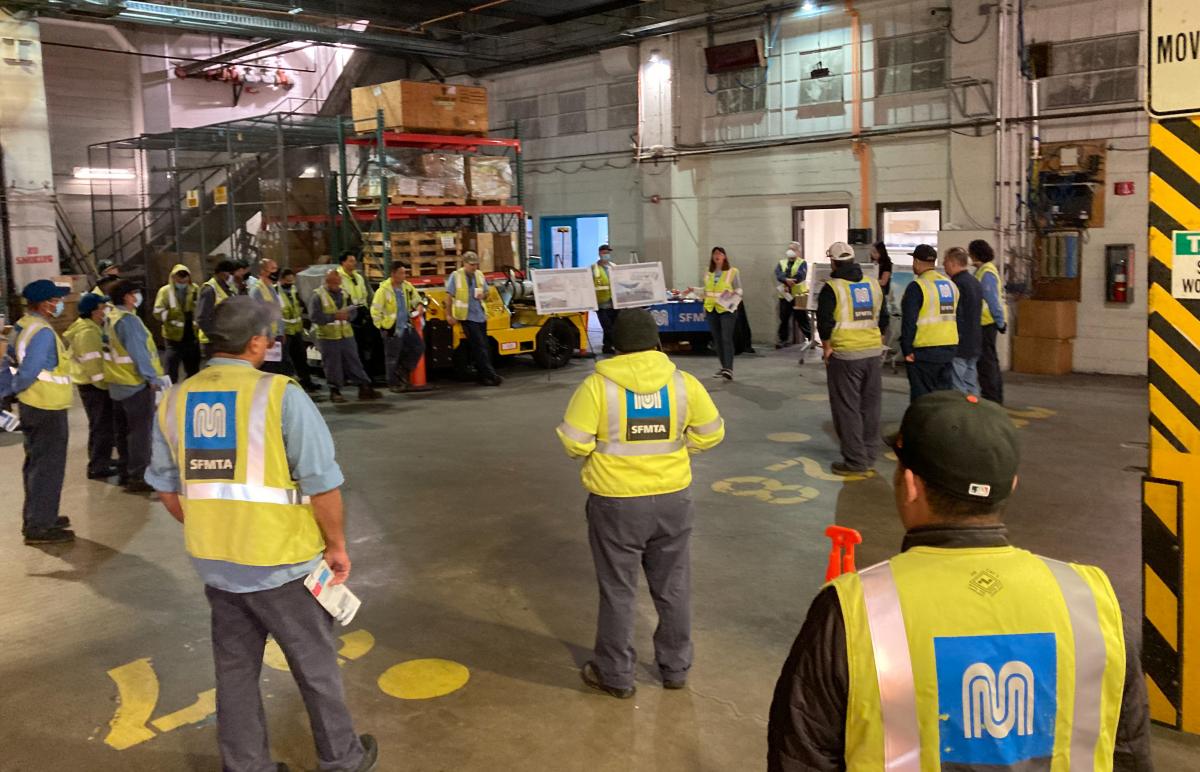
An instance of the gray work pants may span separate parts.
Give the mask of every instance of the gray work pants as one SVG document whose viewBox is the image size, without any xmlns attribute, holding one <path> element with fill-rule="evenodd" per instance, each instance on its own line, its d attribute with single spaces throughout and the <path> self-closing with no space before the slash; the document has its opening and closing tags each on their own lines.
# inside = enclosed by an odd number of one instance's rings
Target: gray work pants
<svg viewBox="0 0 1200 772">
<path fill-rule="evenodd" d="M 357 346 L 354 337 L 337 340 L 318 340 L 318 346 L 322 356 L 322 364 L 326 380 L 332 391 L 339 389 L 349 382 L 359 386 L 370 386 L 370 380 L 365 371 L 360 360 Z"/>
<path fill-rule="evenodd" d="M 843 359 L 833 356 L 828 360 L 827 383 L 834 428 L 839 439 L 844 462 L 853 467 L 863 469 L 870 468 L 875 462 L 880 436 L 879 427 L 882 395 L 881 358 L 877 356 L 861 359 Z"/>
<path fill-rule="evenodd" d="M 408 382 L 408 375 L 418 364 L 425 351 L 423 340 L 413 327 L 407 325 L 398 334 L 392 330 L 385 331 L 384 340 L 387 382 L 389 386 L 398 386 Z"/>
<path fill-rule="evenodd" d="M 737 314 L 732 312 L 723 313 L 711 310 L 707 315 L 707 320 L 712 338 L 722 369 L 732 371 L 735 351 L 734 336 Z"/>
<path fill-rule="evenodd" d="M 273 589 L 247 593 L 233 593 L 206 586 L 205 592 L 211 607 L 211 632 L 217 687 L 217 734 L 224 772 L 274 772 L 259 681 L 267 636 L 272 636 L 283 652 L 303 698 L 314 737 L 320 771 L 355 770 L 363 759 L 364 749 L 354 731 L 351 716 L 346 705 L 333 632 L 333 619 L 315 600 L 300 579 Z"/>
<path fill-rule="evenodd" d="M 622 498 L 589 495 L 587 506 L 589 537 L 599 589 L 599 608 L 593 663 L 603 683 L 616 688 L 633 687 L 636 653 L 633 645 L 639 568 L 643 570 L 660 620 L 654 634 L 656 662 L 664 679 L 685 680 L 692 663 L 693 649 L 690 632 L 690 538 L 695 511 L 689 490 L 664 495 Z"/>
<path fill-rule="evenodd" d="M 143 481 L 145 472 L 151 460 L 153 429 L 155 410 L 155 392 L 147 385 L 135 394 L 122 400 L 115 400 L 116 409 L 124 416 L 124 430 L 116 439 L 117 443 L 125 449 L 126 468 L 124 474 L 128 481 Z M 122 425 L 118 423 L 119 431 Z"/>
<path fill-rule="evenodd" d="M 67 410 L 44 410 L 21 403 L 19 410 L 19 416 L 24 437 L 25 458 L 23 468 L 24 497 L 23 514 L 23 533 L 51 530 L 59 516 L 59 509 L 67 459 L 69 434 Z"/>
</svg>

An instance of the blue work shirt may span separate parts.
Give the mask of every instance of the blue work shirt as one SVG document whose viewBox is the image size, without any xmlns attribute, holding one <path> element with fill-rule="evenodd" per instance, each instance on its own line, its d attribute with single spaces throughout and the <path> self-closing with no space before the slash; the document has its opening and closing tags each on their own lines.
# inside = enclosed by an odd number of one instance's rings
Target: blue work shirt
<svg viewBox="0 0 1200 772">
<path fill-rule="evenodd" d="M 469 300 L 467 321 L 486 323 L 487 319 L 486 309 L 481 301 L 475 298 L 474 293 L 476 285 L 475 275 L 467 274 L 468 286 L 468 296 Z M 456 282 L 456 274 L 451 274 L 446 284 L 447 295 L 452 299 L 455 295 L 457 287 Z"/>
<path fill-rule="evenodd" d="M 282 407 L 282 431 L 290 473 L 304 495 L 313 496 L 339 488 L 344 482 L 344 477 L 335 459 L 335 447 L 327 425 L 315 405 L 298 385 L 290 382 L 285 390 Z M 309 560 L 301 563 L 273 566 L 250 566 L 219 560 L 192 558 L 193 564 L 206 585 L 229 592 L 242 593 L 261 591 L 278 587 L 306 576 L 319 565 L 323 555 L 319 553 Z M 159 423 L 155 419 L 151 462 L 145 474 L 145 481 L 158 491 L 181 493 L 181 483 L 178 467 Z M 253 367 L 248 361 L 215 356 L 207 365 L 229 365 Z"/>
<path fill-rule="evenodd" d="M 1002 331 L 1006 328 L 1005 319 L 1005 309 L 1001 302 L 999 293 L 1000 289 L 997 277 L 991 273 L 986 273 L 980 281 L 982 288 L 983 300 L 987 305 L 992 315 L 998 330 Z"/>
<path fill-rule="evenodd" d="M 52 371 L 59 365 L 53 329 L 43 329 L 35 333 L 27 344 L 24 357 L 18 367 L 17 362 L 16 343 L 22 329 L 19 324 L 14 326 L 7 356 L 10 364 L 17 371 L 9 377 L 7 386 L 0 381 L 0 396 L 17 395 L 32 386 L 42 371 Z"/>
<path fill-rule="evenodd" d="M 115 330 L 117 337 L 132 359 L 139 375 L 144 381 L 134 386 L 109 383 L 109 394 L 113 400 L 122 401 L 131 397 L 140 392 L 157 379 L 158 375 L 153 366 L 153 359 L 147 345 L 148 330 L 138 316 L 125 315 L 116 323 Z"/>
</svg>

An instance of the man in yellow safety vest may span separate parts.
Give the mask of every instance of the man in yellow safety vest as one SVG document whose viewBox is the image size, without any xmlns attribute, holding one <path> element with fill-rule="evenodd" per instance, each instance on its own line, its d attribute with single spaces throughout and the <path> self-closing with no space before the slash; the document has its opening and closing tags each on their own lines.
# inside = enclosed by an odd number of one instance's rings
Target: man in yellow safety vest
<svg viewBox="0 0 1200 772">
<path fill-rule="evenodd" d="M 161 323 L 165 350 L 163 354 L 164 372 L 174 380 L 179 380 L 179 371 L 181 364 L 187 378 L 199 371 L 200 357 L 199 341 L 195 330 L 195 313 L 199 291 L 192 281 L 190 271 L 185 264 L 177 264 L 172 269 L 168 283 L 158 290 L 153 308 L 153 314 Z"/>
<path fill-rule="evenodd" d="M 128 465 L 121 447 L 122 458 L 118 466 L 113 466 L 112 454 L 115 447 L 116 409 L 105 380 L 104 361 L 111 357 L 104 330 L 108 309 L 108 297 L 88 293 L 80 299 L 77 307 L 79 315 L 64 334 L 64 341 L 68 344 L 71 361 L 71 377 L 77 388 L 88 419 L 88 454 L 87 475 L 89 479 L 102 480 L 110 478 Z"/>
<path fill-rule="evenodd" d="M 357 310 L 350 322 L 363 370 L 375 381 L 381 381 L 385 372 L 385 357 L 383 341 L 379 331 L 372 323 L 368 305 L 372 298 L 367 281 L 360 267 L 360 260 L 355 252 L 347 251 L 340 256 L 338 272 L 342 280 L 342 289 L 347 295 L 350 302 Z"/>
<path fill-rule="evenodd" d="M 273 340 L 270 327 L 279 319 L 278 310 L 250 297 L 233 297 L 216 309 L 209 332 L 212 357 L 203 371 L 167 392 L 156 414 L 151 467 L 147 475 L 168 512 L 183 524 L 185 547 L 203 583 L 210 606 L 216 685 L 217 737 L 224 770 L 287 770 L 272 761 L 258 674 L 269 634 L 284 652 L 307 709 L 321 769 L 366 772 L 377 768 L 378 746 L 372 735 L 356 735 L 344 695 L 331 616 L 303 584 L 313 571 L 328 572 L 330 585 L 343 583 L 352 569 L 343 528 L 342 477 L 329 429 L 310 399 L 288 377 L 258 371 Z"/>
<path fill-rule="evenodd" d="M 599 246 L 597 262 L 591 267 L 598 309 L 597 316 L 603 332 L 602 353 L 613 354 L 614 350 L 611 339 L 613 326 L 620 310 L 613 308 L 610 268 L 612 264 L 610 260 L 612 249 L 607 243 Z"/>
<path fill-rule="evenodd" d="M 832 464 L 832 472 L 842 475 L 865 473 L 874 466 L 880 438 L 879 430 L 882 396 L 882 341 L 880 322 L 883 293 L 878 281 L 865 275 L 856 261 L 853 249 L 846 242 L 834 242 L 827 251 L 832 267 L 831 277 L 818 294 L 817 322 L 822 341 L 827 372 L 827 385 L 834 427 L 840 443 L 842 460 Z"/>
<path fill-rule="evenodd" d="M 497 374 L 492 364 L 487 326 L 488 321 L 487 304 L 489 289 L 485 275 L 479 268 L 479 258 L 475 252 L 469 251 L 463 254 L 463 265 L 451 275 L 446 284 L 446 292 L 451 304 L 450 314 L 447 319 L 451 325 L 461 325 L 470 359 L 476 370 L 478 384 L 486 386 L 500 386 L 504 379 Z"/>
<path fill-rule="evenodd" d="M 1101 569 L 1042 557 L 1010 545 L 1001 517 L 1003 505 L 1016 485 L 1019 455 L 1015 428 L 1002 407 L 972 395 L 943 391 L 921 396 L 910 404 L 897 435 L 890 440 L 898 458 L 892 492 L 906 533 L 901 554 L 862 571 L 842 575 L 817 594 L 778 679 L 768 727 L 768 772 L 900 770 L 1152 770 L 1145 685 L 1135 650 L 1126 648 L 1119 605 L 1107 577 Z"/>
<path fill-rule="evenodd" d="M 692 480 L 690 454 L 709 450 L 724 440 L 725 425 L 707 391 L 695 377 L 678 369 L 659 348 L 658 326 L 652 315 L 644 309 L 623 310 L 614 327 L 613 340 L 618 356 L 598 362 L 595 371 L 576 389 L 557 432 L 569 457 L 583 459 L 582 481 L 589 494 L 586 511 L 600 599 L 593 659 L 585 664 L 580 675 L 588 686 L 624 700 L 635 693 L 633 636 L 636 617 L 638 571 L 643 569 L 660 618 L 654 641 L 656 661 L 666 689 L 683 689 L 692 663 L 690 576 L 689 549 L 694 510 L 689 488 Z"/>
<path fill-rule="evenodd" d="M 977 365 L 980 393 L 984 398 L 1003 404 L 1003 385 L 996 344 L 997 336 L 1006 332 L 1008 319 L 1003 282 L 995 260 L 995 254 L 990 244 L 983 240 L 972 240 L 968 246 L 968 253 L 975 270 L 974 274 L 981 284 L 983 296 L 981 315 L 982 335 L 982 349 Z"/>
<path fill-rule="evenodd" d="M 352 321 L 359 310 L 342 286 L 342 274 L 336 270 L 329 270 L 326 274 L 324 284 L 314 292 L 310 302 L 310 318 L 317 329 L 317 337 L 325 378 L 329 386 L 331 401 L 338 404 L 346 402 L 340 391 L 348 380 L 358 385 L 358 395 L 360 400 L 378 399 L 382 396 L 372 387 L 370 379 L 363 368 L 355 342 Z"/>
<path fill-rule="evenodd" d="M 207 345 L 207 331 L 216 307 L 231 296 L 238 294 L 232 283 L 232 274 L 238 267 L 237 263 L 228 259 L 222 259 L 216 265 L 213 276 L 201 286 L 198 294 L 194 320 L 202 348 Z M 207 358 L 207 352 L 202 350 L 202 356 Z"/>
<path fill-rule="evenodd" d="M 806 338 L 811 338 L 811 324 L 808 314 L 808 310 L 801 305 L 809 292 L 808 269 L 807 261 L 800 255 L 801 245 L 793 241 L 775 268 L 775 278 L 777 283 L 779 326 L 776 348 L 783 348 L 791 343 L 793 327 L 793 320 L 799 325 L 801 332 Z"/>
<path fill-rule="evenodd" d="M 912 253 L 915 278 L 906 288 L 901 302 L 902 320 L 900 344 L 906 363 L 906 373 L 910 386 L 910 401 L 928 392 L 953 388 L 953 360 L 957 352 L 958 337 L 957 312 L 959 296 L 957 287 L 949 278 L 935 270 L 937 250 L 929 244 L 919 244 Z"/>
<path fill-rule="evenodd" d="M 15 398 L 19 403 L 20 426 L 24 434 L 25 460 L 23 470 L 24 497 L 22 530 L 26 545 L 74 541 L 69 519 L 58 515 L 68 450 L 68 410 L 73 400 L 70 373 L 70 361 L 62 341 L 50 323 L 64 311 L 64 298 L 71 290 L 44 279 L 29 282 L 22 291 L 26 304 L 26 313 L 13 327 L 13 340 L 7 360 L 0 361 L 0 367 L 15 369 L 5 392 L 0 394 L 0 408 Z"/>
<path fill-rule="evenodd" d="M 410 373 L 417 365 L 425 351 L 423 340 L 414 328 L 411 320 L 420 315 L 422 308 L 421 297 L 415 287 L 407 281 L 408 266 L 402 261 L 392 262 L 390 280 L 380 285 L 374 294 L 370 311 L 373 322 L 384 338 L 386 359 L 386 374 L 389 390 L 396 394 L 408 391 L 410 383 Z"/>
<path fill-rule="evenodd" d="M 306 311 L 295 286 L 296 276 L 292 269 L 283 269 L 280 275 L 279 286 L 280 301 L 286 342 L 287 357 L 302 388 L 312 396 L 320 389 L 313 381 L 308 362 L 308 352 L 309 342 L 305 332 L 305 316 Z"/>
</svg>

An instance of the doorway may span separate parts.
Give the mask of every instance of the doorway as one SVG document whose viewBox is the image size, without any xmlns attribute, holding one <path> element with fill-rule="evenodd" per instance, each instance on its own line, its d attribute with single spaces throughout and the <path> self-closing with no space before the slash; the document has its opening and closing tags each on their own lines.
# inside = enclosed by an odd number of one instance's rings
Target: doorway
<svg viewBox="0 0 1200 772">
<path fill-rule="evenodd" d="M 849 206 L 814 206 L 812 207 L 793 207 L 793 239 L 802 245 L 802 253 L 800 257 L 810 262 L 826 262 L 825 256 L 829 246 L 836 241 L 846 241 L 848 237 L 849 223 Z"/>
<path fill-rule="evenodd" d="M 609 241 L 609 215 L 595 215 L 541 217 L 540 235 L 541 239 L 541 263 L 544 268 L 589 267 L 598 260 L 598 248 Z"/>
<path fill-rule="evenodd" d="M 919 244 L 923 243 L 938 248 L 938 235 L 941 226 L 940 217 L 940 201 L 896 204 L 879 204 L 877 208 L 878 228 L 879 237 L 884 243 L 895 266 L 911 268 L 911 252 Z"/>
</svg>

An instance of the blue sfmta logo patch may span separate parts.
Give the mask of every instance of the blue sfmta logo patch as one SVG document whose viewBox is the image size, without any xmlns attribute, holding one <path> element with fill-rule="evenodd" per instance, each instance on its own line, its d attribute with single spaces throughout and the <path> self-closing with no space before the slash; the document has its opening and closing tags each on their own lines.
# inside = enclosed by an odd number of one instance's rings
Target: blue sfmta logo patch
<svg viewBox="0 0 1200 772">
<path fill-rule="evenodd" d="M 954 292 L 953 285 L 948 281 L 938 280 L 934 282 L 937 289 L 940 309 L 940 313 L 945 314 L 954 313 Z"/>
<path fill-rule="evenodd" d="M 657 441 L 669 439 L 670 433 L 670 408 L 668 387 L 664 386 L 659 391 L 646 394 L 639 394 L 626 390 L 626 442 L 646 441 Z"/>
<path fill-rule="evenodd" d="M 220 392 L 192 392 L 187 395 L 185 418 L 185 443 L 187 448 L 199 450 L 222 450 L 235 449 L 237 445 L 236 412 L 237 400 L 237 392 L 230 391 Z"/>
<path fill-rule="evenodd" d="M 855 321 L 874 318 L 874 308 L 871 285 L 866 282 L 850 284 L 850 291 L 852 316 Z"/>
<path fill-rule="evenodd" d="M 1054 633 L 1008 635 L 940 637 L 934 640 L 938 688 L 941 760 L 948 763 L 1010 765 L 1031 759 L 1050 758 L 1053 752 L 1057 709 L 1057 653 Z"/>
</svg>

